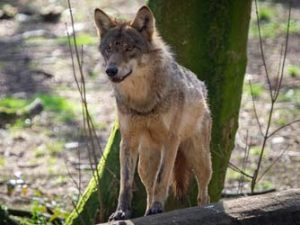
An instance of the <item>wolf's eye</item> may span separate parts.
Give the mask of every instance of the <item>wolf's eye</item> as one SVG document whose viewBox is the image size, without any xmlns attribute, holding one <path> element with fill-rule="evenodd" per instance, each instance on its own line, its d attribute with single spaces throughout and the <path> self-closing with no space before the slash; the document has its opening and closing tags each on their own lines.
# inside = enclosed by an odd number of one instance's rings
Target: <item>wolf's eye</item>
<svg viewBox="0 0 300 225">
<path fill-rule="evenodd" d="M 133 51 L 134 48 L 131 46 L 127 46 L 125 50 L 127 51 L 125 52 L 129 52 Z"/>
<path fill-rule="evenodd" d="M 113 49 L 109 46 L 108 46 L 105 48 L 105 52 L 108 54 L 110 54 L 112 50 Z"/>
</svg>

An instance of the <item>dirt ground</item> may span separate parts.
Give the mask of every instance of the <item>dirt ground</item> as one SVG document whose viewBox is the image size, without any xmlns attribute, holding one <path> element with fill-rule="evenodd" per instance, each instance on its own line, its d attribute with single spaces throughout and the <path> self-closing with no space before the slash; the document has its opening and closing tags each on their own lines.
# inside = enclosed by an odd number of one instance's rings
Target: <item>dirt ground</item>
<svg viewBox="0 0 300 225">
<path fill-rule="evenodd" d="M 33 200 L 67 210 L 72 208 L 71 201 L 78 198 L 78 189 L 75 184 L 81 175 L 81 189 L 85 187 L 91 175 L 88 155 L 84 146 L 80 106 L 80 97 L 72 73 L 72 67 L 68 45 L 66 41 L 66 30 L 70 30 L 70 17 L 64 1 L 44 1 L 2 1 L 16 6 L 18 14 L 12 19 L 0 19 L 0 100 L 9 96 L 25 99 L 30 99 L 40 93 L 62 97 L 74 106 L 74 118 L 70 121 L 57 120 L 57 112 L 44 110 L 24 127 L 8 126 L 0 129 L 0 203 L 14 208 L 30 206 Z M 132 19 L 135 11 L 145 2 L 141 0 L 128 1 L 120 0 L 113 1 L 77 0 L 72 2 L 77 35 L 83 39 L 83 66 L 86 76 L 87 98 L 97 129 L 102 146 L 104 147 L 115 116 L 114 101 L 109 83 L 103 73 L 101 59 L 97 49 L 97 39 L 92 17 L 94 7 L 99 7 L 114 15 Z M 248 64 L 244 92 L 240 114 L 240 124 L 231 161 L 242 169 L 246 145 L 251 147 L 245 170 L 251 174 L 257 161 L 262 140 L 253 110 L 253 102 L 250 94 L 248 82 L 250 80 L 258 90 L 255 99 L 259 119 L 265 130 L 270 103 L 267 83 L 259 47 L 259 38 L 250 35 L 248 47 Z M 299 188 L 300 154 L 299 148 L 300 138 L 300 123 L 296 123 L 275 134 L 268 142 L 263 159 L 263 170 L 276 161 L 276 163 L 260 182 L 257 190 Z M 300 118 L 300 75 L 290 76 L 285 73 L 280 96 L 276 106 L 270 131 L 272 131 L 286 123 Z M 284 40 L 284 34 L 282 33 L 270 38 L 264 38 L 263 42 L 268 66 L 273 85 L 280 61 L 280 54 Z M 300 66 L 300 32 L 290 34 L 286 64 Z M 236 193 L 242 190 L 249 192 L 249 183 L 246 179 L 241 186 L 241 175 L 229 169 L 225 187 L 225 192 Z M 39 15 L 50 5 L 62 6 L 62 13 L 58 22 L 47 22 Z M 279 11 L 283 21 L 287 14 L 287 5 L 280 3 L 267 5 Z M 300 9 L 296 3 L 293 8 L 292 19 L 300 28 Z M 255 15 L 253 11 L 251 20 L 255 24 Z M 13 185 L 13 190 L 9 189 L 8 183 Z M 78 158 L 78 149 L 80 153 L 80 162 Z M 102 154 L 99 150 L 98 157 Z M 20 185 L 13 183 L 20 182 Z"/>
</svg>

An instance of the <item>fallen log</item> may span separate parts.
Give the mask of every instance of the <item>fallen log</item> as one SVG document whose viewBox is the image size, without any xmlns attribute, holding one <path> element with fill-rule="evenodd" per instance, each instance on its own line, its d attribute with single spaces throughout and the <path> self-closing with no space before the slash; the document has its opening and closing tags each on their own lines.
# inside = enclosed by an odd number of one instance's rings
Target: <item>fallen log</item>
<svg viewBox="0 0 300 225">
<path fill-rule="evenodd" d="M 3 207 L 3 206 L 0 205 L 0 224 L 3 225 L 19 225 L 19 223 L 11 218 L 10 217 L 8 213 Z"/>
<path fill-rule="evenodd" d="M 23 108 L 19 109 L 1 108 L 0 109 L 0 128 L 5 127 L 7 123 L 8 124 L 14 123 L 17 119 L 27 119 L 27 118 L 31 119 L 42 112 L 44 107 L 43 108 L 43 104 L 39 98 L 36 98 L 35 100 L 28 105 Z"/>
<path fill-rule="evenodd" d="M 294 189 L 257 196 L 252 196 L 229 200 L 227 200 L 214 204 L 210 204 L 203 207 L 195 207 L 182 209 L 146 217 L 142 217 L 130 220 L 105 223 L 101 225 L 169 225 L 173 224 L 188 225 L 199 225 L 197 224 L 206 225 L 300 225 L 300 189 Z"/>
</svg>

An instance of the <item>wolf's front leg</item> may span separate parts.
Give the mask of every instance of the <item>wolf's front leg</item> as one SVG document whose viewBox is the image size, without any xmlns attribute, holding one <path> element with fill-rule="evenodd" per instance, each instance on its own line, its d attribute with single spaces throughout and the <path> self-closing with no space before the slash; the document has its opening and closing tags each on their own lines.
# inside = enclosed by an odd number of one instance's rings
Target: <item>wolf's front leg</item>
<svg viewBox="0 0 300 225">
<path fill-rule="evenodd" d="M 173 168 L 175 163 L 176 156 L 178 149 L 179 145 L 179 141 L 178 138 L 174 137 L 170 137 L 169 139 L 164 146 L 161 153 L 161 160 L 159 168 L 157 172 L 156 178 L 154 184 L 153 197 L 151 205 L 151 207 L 147 210 L 146 215 L 156 214 L 159 213 L 163 212 L 164 208 L 164 203 L 168 196 L 168 192 L 172 175 Z"/>
<path fill-rule="evenodd" d="M 120 176 L 120 189 L 118 201 L 118 205 L 116 211 L 109 217 L 109 221 L 116 220 L 122 220 L 130 218 L 131 212 L 132 189 L 132 187 L 137 158 L 138 155 L 137 146 L 132 143 L 126 140 L 122 139 L 120 146 L 120 169 L 121 167 Z"/>
</svg>

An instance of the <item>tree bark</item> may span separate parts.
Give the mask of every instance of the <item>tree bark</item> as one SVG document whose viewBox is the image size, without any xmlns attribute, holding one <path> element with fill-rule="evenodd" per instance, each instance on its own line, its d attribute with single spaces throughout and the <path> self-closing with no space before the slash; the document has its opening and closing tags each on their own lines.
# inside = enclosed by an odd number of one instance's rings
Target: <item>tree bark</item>
<svg viewBox="0 0 300 225">
<path fill-rule="evenodd" d="M 212 201 L 217 201 L 220 197 L 231 152 L 233 148 L 235 135 L 238 125 L 238 119 L 244 75 L 247 61 L 246 56 L 247 39 L 251 7 L 251 0 L 191 0 L 187 1 L 173 0 L 149 0 L 149 6 L 153 11 L 156 18 L 158 29 L 166 42 L 170 44 L 177 56 L 178 61 L 198 75 L 199 79 L 204 80 L 208 86 L 210 107 L 212 112 L 213 120 L 212 142 L 211 147 L 213 166 L 213 175 L 209 190 Z M 68 218 L 66 225 L 92 225 L 100 204 L 100 221 L 107 220 L 108 216 L 115 210 L 119 186 L 114 180 L 112 175 L 104 168 L 108 168 L 119 178 L 119 157 L 118 149 L 120 138 L 119 132 L 116 127 L 112 133 L 104 153 L 106 160 L 102 159 L 98 167 L 101 172 L 99 176 L 99 185 L 92 179 L 76 208 Z M 133 202 L 133 216 L 140 216 L 144 213 L 146 201 L 145 192 L 137 176 Z M 195 205 L 197 188 L 193 184 L 188 198 L 184 203 L 178 202 L 171 196 L 166 205 L 167 210 Z M 100 195 L 96 195 L 98 188 Z"/>
<path fill-rule="evenodd" d="M 175 224 L 186 225 L 239 225 L 243 224 L 248 225 L 255 225 L 259 224 L 268 225 L 300 225 L 300 189 L 295 189 L 277 193 L 267 194 L 259 196 L 253 196 L 240 198 L 232 200 L 228 200 L 214 204 L 208 205 L 204 207 L 195 207 L 183 209 L 156 215 L 138 218 L 120 222 L 110 223 L 110 225 L 120 224 L 125 225 L 171 225 Z M 108 225 L 108 223 L 104 223 L 101 225 Z"/>
</svg>

